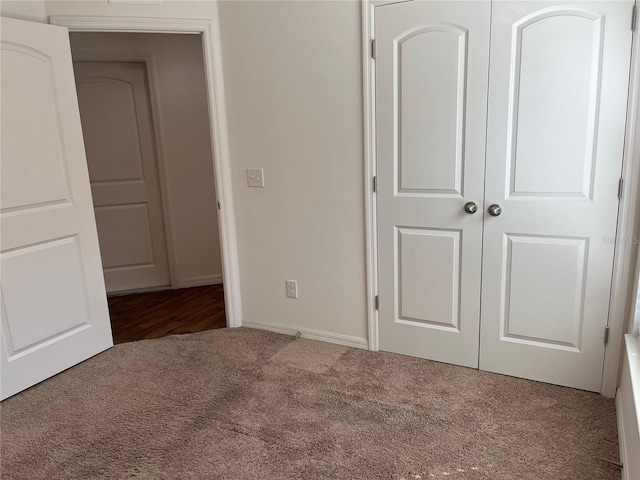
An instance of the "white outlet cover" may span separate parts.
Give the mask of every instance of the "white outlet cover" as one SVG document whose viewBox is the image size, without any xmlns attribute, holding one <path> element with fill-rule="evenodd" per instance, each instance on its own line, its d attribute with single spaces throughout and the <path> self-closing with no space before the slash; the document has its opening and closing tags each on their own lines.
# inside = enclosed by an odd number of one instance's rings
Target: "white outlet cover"
<svg viewBox="0 0 640 480">
<path fill-rule="evenodd" d="M 286 280 L 286 297 L 291 298 L 298 299 L 297 281 L 293 280 Z"/>
<path fill-rule="evenodd" d="M 264 187 L 264 173 L 262 168 L 247 168 L 247 181 L 249 187 Z"/>
</svg>

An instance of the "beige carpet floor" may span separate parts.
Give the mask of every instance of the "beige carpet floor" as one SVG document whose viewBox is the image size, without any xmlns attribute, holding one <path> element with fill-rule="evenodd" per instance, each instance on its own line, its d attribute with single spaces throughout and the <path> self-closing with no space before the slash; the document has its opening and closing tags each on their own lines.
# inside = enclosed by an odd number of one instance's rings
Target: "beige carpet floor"
<svg viewBox="0 0 640 480">
<path fill-rule="evenodd" d="M 244 328 L 214 331 L 122 344 L 0 404 L 1 468 L 2 479 L 263 479 L 524 480 L 619 480 L 620 469 L 597 458 L 618 460 L 614 401 L 595 394 L 392 354 L 371 352 Z"/>
</svg>

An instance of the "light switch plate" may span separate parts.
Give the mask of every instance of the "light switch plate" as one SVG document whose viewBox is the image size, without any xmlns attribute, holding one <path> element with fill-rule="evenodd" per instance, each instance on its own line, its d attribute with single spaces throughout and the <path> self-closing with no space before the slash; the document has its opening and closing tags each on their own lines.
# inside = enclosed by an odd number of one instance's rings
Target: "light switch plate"
<svg viewBox="0 0 640 480">
<path fill-rule="evenodd" d="M 264 173 L 262 168 L 247 168 L 247 181 L 249 187 L 264 187 Z"/>
</svg>

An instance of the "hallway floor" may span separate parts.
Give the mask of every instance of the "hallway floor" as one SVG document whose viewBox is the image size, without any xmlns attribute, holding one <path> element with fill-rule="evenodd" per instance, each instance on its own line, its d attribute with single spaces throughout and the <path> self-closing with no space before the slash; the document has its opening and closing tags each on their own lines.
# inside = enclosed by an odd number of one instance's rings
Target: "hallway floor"
<svg viewBox="0 0 640 480">
<path fill-rule="evenodd" d="M 194 333 L 214 329 L 226 327 L 223 284 L 206 286 L 108 297 L 108 301 L 115 344 L 147 339 L 152 339 L 177 334 Z"/>
</svg>

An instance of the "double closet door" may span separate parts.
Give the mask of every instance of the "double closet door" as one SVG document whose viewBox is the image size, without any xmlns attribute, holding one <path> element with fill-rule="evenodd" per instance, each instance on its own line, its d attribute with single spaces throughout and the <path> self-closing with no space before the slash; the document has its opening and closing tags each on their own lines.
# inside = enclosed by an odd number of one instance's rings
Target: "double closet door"
<svg viewBox="0 0 640 480">
<path fill-rule="evenodd" d="M 375 7 L 375 94 L 379 311 L 380 349 L 389 351 L 600 392 L 607 325 L 624 142 L 631 36 L 630 22 L 633 0 L 596 2 L 414 1 Z"/>
</svg>

